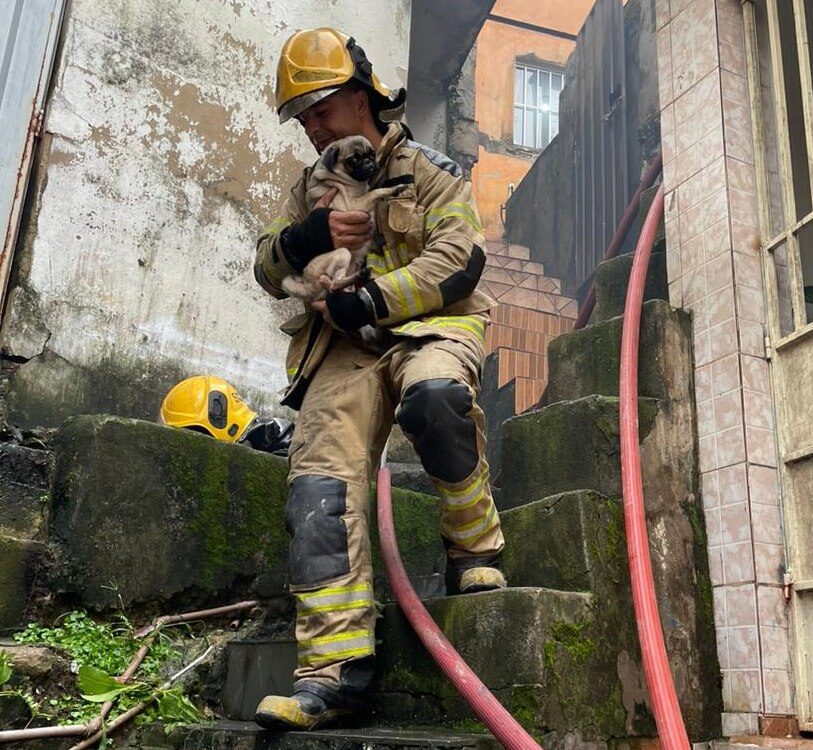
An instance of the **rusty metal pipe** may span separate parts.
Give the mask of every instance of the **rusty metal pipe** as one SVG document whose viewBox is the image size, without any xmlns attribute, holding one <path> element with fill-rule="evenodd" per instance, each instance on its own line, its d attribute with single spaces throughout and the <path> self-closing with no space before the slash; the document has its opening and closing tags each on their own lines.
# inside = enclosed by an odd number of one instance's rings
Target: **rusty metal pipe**
<svg viewBox="0 0 813 750">
<path fill-rule="evenodd" d="M 171 624 L 175 624 L 222 615 L 226 615 L 257 607 L 259 604 L 259 600 L 247 600 L 238 603 L 221 607 L 204 610 L 190 612 L 177 615 L 172 615 L 162 616 L 158 618 L 150 625 L 138 631 L 134 635 L 135 638 L 142 638 L 154 631 Z"/>
</svg>

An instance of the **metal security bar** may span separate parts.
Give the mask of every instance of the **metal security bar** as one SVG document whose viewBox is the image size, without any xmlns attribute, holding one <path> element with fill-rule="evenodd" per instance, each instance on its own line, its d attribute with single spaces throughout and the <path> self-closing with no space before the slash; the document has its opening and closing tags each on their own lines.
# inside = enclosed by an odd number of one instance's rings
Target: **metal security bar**
<svg viewBox="0 0 813 750">
<path fill-rule="evenodd" d="M 515 68 L 514 120 L 514 142 L 519 145 L 539 149 L 544 149 L 558 133 L 559 103 L 559 96 L 564 84 L 563 74 L 548 69 L 516 63 Z"/>
<path fill-rule="evenodd" d="M 813 197 L 813 174 L 810 167 L 810 158 L 813 153 L 813 89 L 805 0 L 743 0 L 747 65 L 755 146 L 755 163 L 760 212 L 762 247 L 765 252 L 769 323 L 773 340 L 780 346 L 784 338 L 795 338 L 813 328 L 813 321 L 808 322 L 805 298 L 805 286 L 800 239 L 808 227 L 813 231 L 813 209 L 799 218 L 798 212 L 810 199 L 799 200 L 802 185 Z M 772 177 L 781 190 L 782 211 L 780 232 L 776 230 L 771 217 L 771 176 L 766 164 L 765 151 L 769 145 L 777 148 L 779 172 Z M 781 312 L 784 297 L 790 302 L 791 321 L 783 323 Z M 765 117 L 767 107 L 772 112 L 775 128 L 772 134 L 766 126 Z M 776 267 L 784 268 L 786 262 L 787 283 L 783 285 Z M 760 37 L 767 33 L 767 49 L 760 50 Z M 795 60 L 799 69 L 787 68 L 788 60 Z M 806 158 L 800 158 L 800 143 L 805 145 Z M 762 73 L 769 68 L 770 76 L 763 80 Z M 787 23 L 788 13 L 792 13 L 792 24 Z M 798 125 L 792 133 L 791 120 Z M 768 143 L 767 138 L 775 138 L 775 143 Z M 780 14 L 784 14 L 785 24 L 781 22 Z M 799 123 L 804 133 L 798 133 Z"/>
</svg>

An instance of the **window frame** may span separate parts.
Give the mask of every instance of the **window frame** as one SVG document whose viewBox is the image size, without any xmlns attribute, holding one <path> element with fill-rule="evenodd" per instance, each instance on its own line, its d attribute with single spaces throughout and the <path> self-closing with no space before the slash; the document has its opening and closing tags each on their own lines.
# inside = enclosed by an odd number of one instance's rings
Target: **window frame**
<svg viewBox="0 0 813 750">
<path fill-rule="evenodd" d="M 559 132 L 559 99 L 565 83 L 564 71 L 556 66 L 523 61 L 516 58 L 513 65 L 514 77 L 514 84 L 512 100 L 512 144 L 518 147 L 540 152 L 546 148 Z M 529 93 L 528 78 L 529 74 L 535 74 L 534 95 L 535 102 L 529 102 Z M 527 138 L 527 121 L 528 113 L 534 113 L 533 138 Z M 522 71 L 521 100 L 518 100 L 520 71 Z M 547 118 L 547 132 L 543 138 L 543 125 Z M 547 86 L 543 85 L 542 75 L 544 75 Z M 553 91 L 555 80 L 559 87 Z M 555 104 L 551 93 L 556 93 Z M 547 98 L 544 102 L 542 98 L 546 92 Z M 521 121 L 516 121 L 519 112 Z M 552 130 L 554 122 L 556 130 Z"/>
</svg>

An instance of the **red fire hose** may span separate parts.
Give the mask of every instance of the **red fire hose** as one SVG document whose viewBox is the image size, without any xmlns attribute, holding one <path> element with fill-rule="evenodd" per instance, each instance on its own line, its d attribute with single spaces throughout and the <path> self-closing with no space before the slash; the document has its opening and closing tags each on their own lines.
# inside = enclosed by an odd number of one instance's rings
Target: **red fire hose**
<svg viewBox="0 0 813 750">
<path fill-rule="evenodd" d="M 644 288 L 651 250 L 663 212 L 664 189 L 662 183 L 645 219 L 636 249 L 627 292 L 623 324 L 619 384 L 622 481 L 626 535 L 633 601 L 646 681 L 652 701 L 658 733 L 664 750 L 689 750 L 689 741 L 682 717 L 667 657 L 654 588 L 646 525 L 639 446 L 638 415 L 638 357 L 640 322 Z"/>
<path fill-rule="evenodd" d="M 664 750 L 689 750 L 689 742 L 668 662 L 654 588 L 645 517 L 639 447 L 637 400 L 638 349 L 644 286 L 655 235 L 663 214 L 664 190 L 661 185 L 646 217 L 636 249 L 626 299 L 622 338 L 619 389 L 622 475 L 626 535 L 633 601 L 645 675 L 652 701 L 657 728 Z M 393 591 L 404 614 L 431 655 L 477 715 L 508 750 L 541 750 L 539 746 L 497 700 L 468 666 L 436 625 L 411 586 L 398 551 L 392 515 L 390 473 L 385 465 L 378 472 L 378 523 L 382 554 Z"/>
<path fill-rule="evenodd" d="M 381 550 L 390 583 L 402 611 L 433 658 L 463 697 L 468 701 L 477 716 L 491 731 L 501 744 L 510 750 L 541 750 L 540 746 L 499 702 L 460 656 L 432 619 L 412 587 L 398 552 L 392 513 L 390 471 L 384 466 L 378 471 L 377 488 L 377 513 Z"/>
</svg>

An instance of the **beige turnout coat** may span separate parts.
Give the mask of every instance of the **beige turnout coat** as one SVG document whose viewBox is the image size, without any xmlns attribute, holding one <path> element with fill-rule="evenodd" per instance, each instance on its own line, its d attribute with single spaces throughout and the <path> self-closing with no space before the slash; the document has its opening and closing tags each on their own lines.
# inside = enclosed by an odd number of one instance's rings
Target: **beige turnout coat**
<svg viewBox="0 0 813 750">
<path fill-rule="evenodd" d="M 456 163 L 432 149 L 409 140 L 401 124 L 392 123 L 376 153 L 380 170 L 370 183 L 374 187 L 403 185 L 403 191 L 378 203 L 375 220 L 381 236 L 367 259 L 372 278 L 363 288 L 375 312 L 376 324 L 397 336 L 446 338 L 461 341 L 482 354 L 489 309 L 494 304 L 490 297 L 475 289 L 485 264 L 485 242 L 470 186 Z M 312 377 L 327 351 L 334 330 L 317 314 L 309 312 L 286 322 L 281 329 L 292 336 L 286 363 L 289 380 L 283 403 L 298 410 Z M 254 271 L 258 283 L 278 300 L 287 296 L 282 287 L 282 279 L 295 272 L 288 263 L 280 245 L 280 234 L 286 226 L 303 221 L 308 213 L 305 198 L 309 167 L 292 189 L 281 215 L 262 233 L 258 241 Z"/>
</svg>

